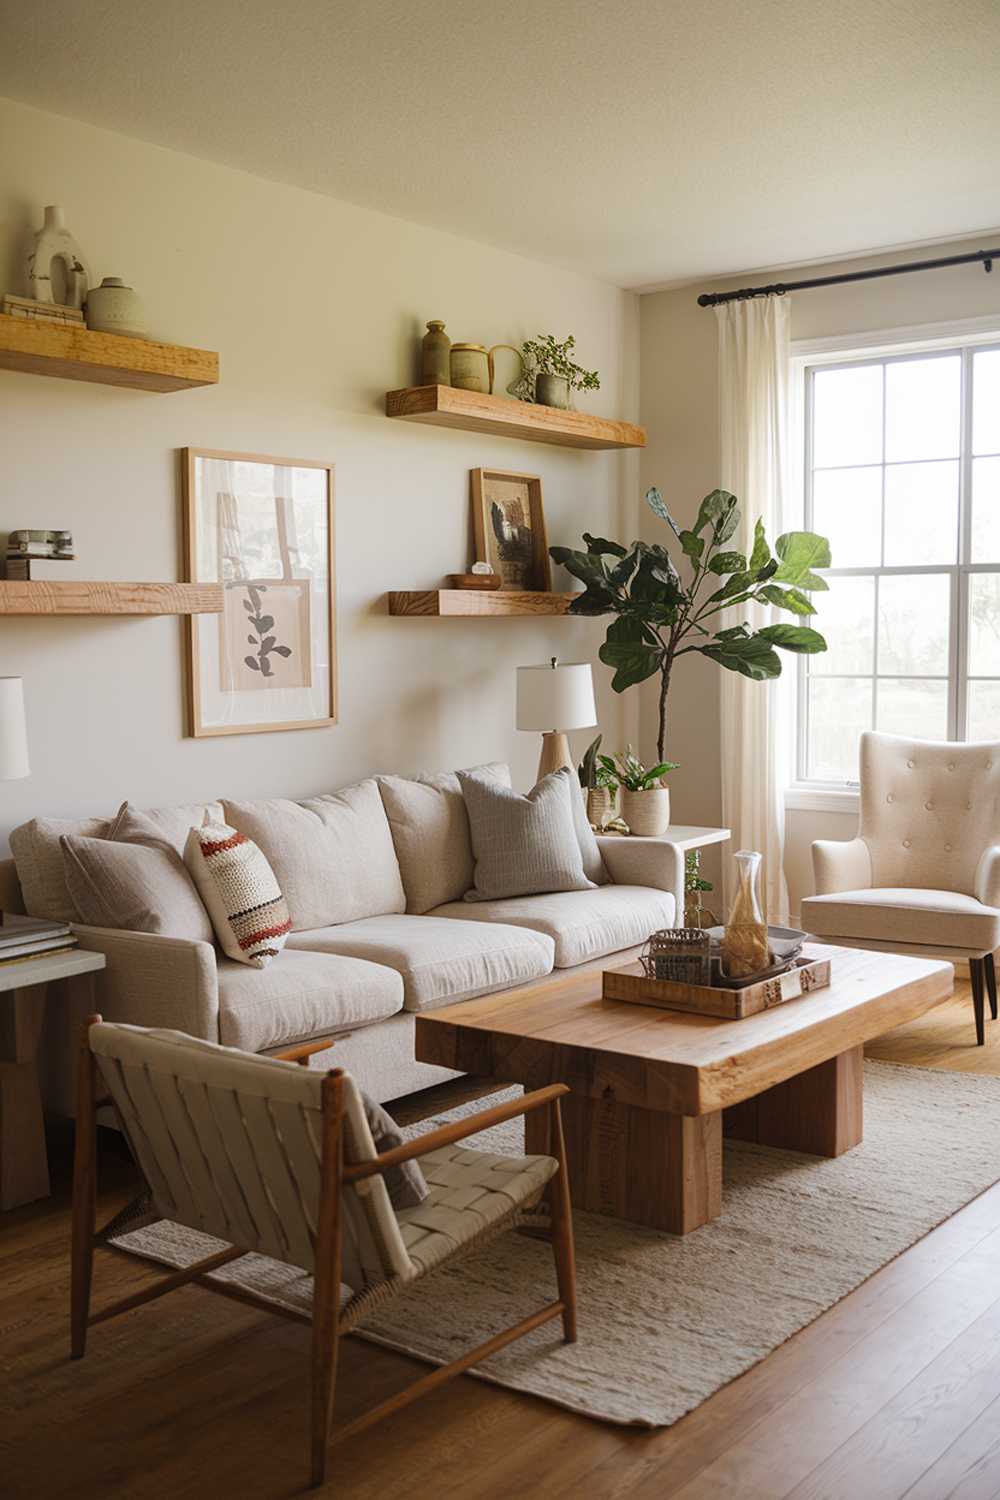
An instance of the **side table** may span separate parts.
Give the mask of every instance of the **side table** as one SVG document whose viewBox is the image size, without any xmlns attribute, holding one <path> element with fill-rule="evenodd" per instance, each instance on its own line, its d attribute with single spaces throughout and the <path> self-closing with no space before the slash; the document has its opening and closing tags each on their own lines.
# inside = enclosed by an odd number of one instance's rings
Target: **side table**
<svg viewBox="0 0 1000 1500">
<path fill-rule="evenodd" d="M 0 966 L 0 1212 L 48 1196 L 50 1187 L 37 1054 L 48 994 L 58 985 L 87 987 L 91 1013 L 97 1009 L 94 993 L 94 974 L 106 966 L 103 953 L 74 949 Z"/>
</svg>

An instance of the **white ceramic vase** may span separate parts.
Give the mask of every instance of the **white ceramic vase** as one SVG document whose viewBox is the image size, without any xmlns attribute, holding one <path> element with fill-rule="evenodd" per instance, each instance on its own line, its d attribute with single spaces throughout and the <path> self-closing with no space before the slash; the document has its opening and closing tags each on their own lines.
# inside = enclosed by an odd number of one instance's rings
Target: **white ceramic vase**
<svg viewBox="0 0 1000 1500">
<path fill-rule="evenodd" d="M 623 787 L 621 791 L 621 815 L 633 836 L 659 836 L 665 833 L 670 823 L 670 799 L 669 788 L 657 787 L 642 791 L 631 791 Z"/>
<path fill-rule="evenodd" d="M 89 286 L 89 274 L 79 246 L 65 224 L 61 205 L 50 205 L 45 208 L 43 227 L 36 233 L 34 249 L 28 256 L 27 269 L 30 296 L 40 302 L 50 303 L 54 301 L 52 282 L 52 268 L 54 261 L 62 266 L 65 284 L 63 305 L 81 309 Z"/>
<path fill-rule="evenodd" d="M 85 313 L 87 326 L 92 330 L 132 337 L 147 337 L 142 303 L 137 293 L 117 277 L 105 277 L 100 286 L 89 291 L 86 300 Z"/>
</svg>

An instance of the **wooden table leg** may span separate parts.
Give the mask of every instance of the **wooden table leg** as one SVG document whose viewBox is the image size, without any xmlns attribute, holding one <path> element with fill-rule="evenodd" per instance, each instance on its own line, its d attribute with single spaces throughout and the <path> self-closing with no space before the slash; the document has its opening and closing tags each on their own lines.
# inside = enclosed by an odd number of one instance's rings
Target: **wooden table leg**
<svg viewBox="0 0 1000 1500">
<path fill-rule="evenodd" d="M 724 1131 L 727 1136 L 819 1156 L 836 1157 L 860 1143 L 863 1136 L 863 1049 L 860 1045 L 724 1111 Z"/>
<path fill-rule="evenodd" d="M 0 1210 L 7 1210 L 49 1195 L 50 1188 L 41 1095 L 37 1067 L 38 1041 L 44 1017 L 47 986 L 43 984 L 4 993 L 0 997 Z"/>
<path fill-rule="evenodd" d="M 719 1112 L 698 1117 L 677 1116 L 617 1103 L 611 1090 L 597 1100 L 574 1092 L 561 1098 L 561 1107 L 573 1204 L 576 1208 L 626 1219 L 675 1234 L 685 1234 L 718 1216 L 721 1210 L 722 1132 Z M 547 1150 L 545 1111 L 536 1111 L 525 1117 L 527 1153 L 544 1154 Z"/>
</svg>

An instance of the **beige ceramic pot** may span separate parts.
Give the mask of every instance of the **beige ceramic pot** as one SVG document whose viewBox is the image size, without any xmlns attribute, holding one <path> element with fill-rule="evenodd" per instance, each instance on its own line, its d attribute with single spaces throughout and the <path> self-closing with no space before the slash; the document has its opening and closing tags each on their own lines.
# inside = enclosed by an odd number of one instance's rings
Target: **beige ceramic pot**
<svg viewBox="0 0 1000 1500">
<path fill-rule="evenodd" d="M 613 799 L 611 791 L 606 788 L 596 787 L 587 788 L 586 799 L 588 821 L 592 827 L 603 831 L 612 815 L 613 809 Z"/>
<path fill-rule="evenodd" d="M 658 836 L 665 833 L 670 823 L 670 795 L 667 787 L 656 787 L 643 791 L 631 791 L 623 787 L 621 791 L 621 815 L 633 835 L 644 836 Z"/>
</svg>

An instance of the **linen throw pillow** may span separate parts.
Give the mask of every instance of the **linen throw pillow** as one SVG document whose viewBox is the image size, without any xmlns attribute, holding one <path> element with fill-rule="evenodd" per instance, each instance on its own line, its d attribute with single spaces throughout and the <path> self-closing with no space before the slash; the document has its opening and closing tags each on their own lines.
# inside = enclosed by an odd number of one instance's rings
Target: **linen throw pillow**
<svg viewBox="0 0 1000 1500">
<path fill-rule="evenodd" d="M 391 832 L 406 897 L 406 913 L 420 915 L 448 902 L 460 900 L 473 883 L 474 865 L 468 815 L 457 772 L 446 772 L 413 777 L 379 776 L 378 784 Z M 510 768 L 501 762 L 466 768 L 465 773 L 511 786 Z"/>
<path fill-rule="evenodd" d="M 88 925 L 213 943 L 212 924 L 180 856 L 171 849 L 146 847 L 99 838 L 67 834 L 61 837 L 65 882 L 75 909 L 75 919 Z"/>
<path fill-rule="evenodd" d="M 283 948 L 291 926 L 288 908 L 271 866 L 255 843 L 227 824 L 208 822 L 189 831 L 184 859 L 210 917 L 220 946 L 230 958 L 257 968 L 264 968 Z"/>
<path fill-rule="evenodd" d="M 388 1169 L 382 1174 L 391 1204 L 396 1209 L 418 1206 L 429 1195 L 429 1188 L 417 1159 L 411 1159 Z M 359 1088 L 362 1104 L 377 1154 L 381 1154 L 403 1144 L 406 1139 L 395 1122 L 382 1106 Z"/>
<path fill-rule="evenodd" d="M 516 896 L 595 888 L 584 871 L 582 854 L 574 820 L 572 797 L 576 794 L 574 773 L 567 767 L 544 777 L 526 796 L 494 782 L 465 772 L 458 772 L 468 813 L 475 865 L 473 888 L 464 895 L 467 901 L 497 900 Z"/>
</svg>

